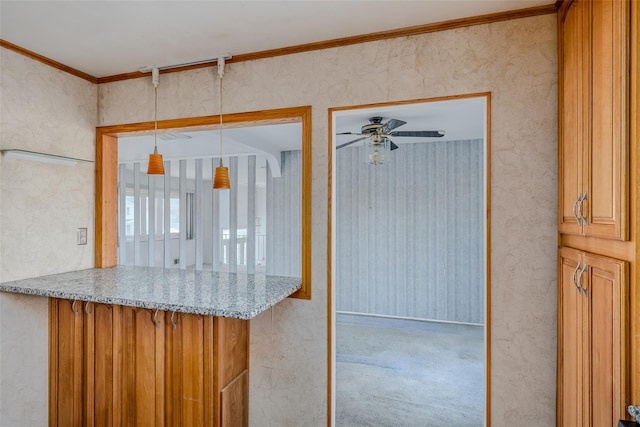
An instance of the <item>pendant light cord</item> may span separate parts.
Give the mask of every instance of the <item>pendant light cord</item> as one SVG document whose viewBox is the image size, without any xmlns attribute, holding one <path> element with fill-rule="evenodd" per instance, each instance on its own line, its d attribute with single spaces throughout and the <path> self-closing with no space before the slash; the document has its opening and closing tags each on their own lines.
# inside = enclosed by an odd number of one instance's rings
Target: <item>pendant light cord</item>
<svg viewBox="0 0 640 427">
<path fill-rule="evenodd" d="M 220 166 L 222 166 L 223 140 L 223 130 L 222 107 L 222 103 L 223 105 L 222 99 L 223 95 L 222 94 L 223 86 L 222 81 L 223 77 L 224 76 L 220 75 L 219 84 L 219 128 L 220 150 Z"/>
<path fill-rule="evenodd" d="M 157 85 L 154 85 L 154 151 L 157 155 L 157 103 L 157 97 L 158 89 Z"/>
</svg>

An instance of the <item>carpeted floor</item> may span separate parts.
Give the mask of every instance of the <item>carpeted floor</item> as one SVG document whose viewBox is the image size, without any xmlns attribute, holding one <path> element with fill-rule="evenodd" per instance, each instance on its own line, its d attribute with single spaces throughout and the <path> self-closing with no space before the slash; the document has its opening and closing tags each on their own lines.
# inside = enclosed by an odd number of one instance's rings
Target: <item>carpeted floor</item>
<svg viewBox="0 0 640 427">
<path fill-rule="evenodd" d="M 336 409 L 336 425 L 340 427 L 403 427 L 452 426 L 459 427 L 482 426 L 484 422 L 484 328 L 476 326 L 379 318 L 339 314 L 337 318 Z"/>
</svg>

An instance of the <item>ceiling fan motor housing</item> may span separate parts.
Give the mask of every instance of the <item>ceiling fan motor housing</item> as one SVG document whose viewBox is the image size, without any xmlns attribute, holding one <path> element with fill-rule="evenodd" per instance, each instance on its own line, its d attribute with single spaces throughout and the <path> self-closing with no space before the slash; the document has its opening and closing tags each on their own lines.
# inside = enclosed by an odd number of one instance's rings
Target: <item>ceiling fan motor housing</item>
<svg viewBox="0 0 640 427">
<path fill-rule="evenodd" d="M 366 134 L 369 135 L 378 133 L 382 129 L 382 125 L 380 124 L 369 124 L 362 126 L 361 130 L 362 134 Z"/>
<path fill-rule="evenodd" d="M 382 127 L 383 127 L 382 122 L 383 118 L 381 117 L 372 117 L 369 119 L 370 123 L 370 124 L 363 125 L 361 128 L 361 133 L 364 134 L 370 135 L 372 134 L 381 133 Z"/>
</svg>

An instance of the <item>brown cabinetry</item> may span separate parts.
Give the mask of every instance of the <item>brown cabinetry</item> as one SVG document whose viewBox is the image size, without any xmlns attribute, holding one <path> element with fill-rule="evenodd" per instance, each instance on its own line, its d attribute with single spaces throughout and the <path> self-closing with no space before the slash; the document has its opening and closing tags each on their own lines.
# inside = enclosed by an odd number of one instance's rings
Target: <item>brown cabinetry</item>
<svg viewBox="0 0 640 427">
<path fill-rule="evenodd" d="M 122 385 L 122 397 L 121 414 L 123 426 L 164 426 L 165 412 L 165 312 L 126 306 L 112 306 L 122 308 L 122 331 L 127 331 L 122 333 L 122 367 L 121 371 Z"/>
<path fill-rule="evenodd" d="M 558 320 L 559 340 L 558 365 L 558 426 L 615 426 L 618 420 L 624 418 L 625 411 L 623 398 L 627 387 L 626 381 L 619 381 L 625 376 L 628 299 L 627 263 L 562 246 L 559 251 L 559 316 Z"/>
<path fill-rule="evenodd" d="M 559 215 L 558 322 L 558 359 L 557 418 L 559 426 L 617 426 L 617 420 L 628 418 L 624 406 L 637 403 L 640 395 L 640 295 L 631 284 L 638 283 L 640 226 L 638 213 L 640 196 L 638 111 L 639 99 L 638 89 L 640 46 L 638 27 L 640 8 L 637 0 L 563 0 L 558 11 L 559 97 Z"/>
<path fill-rule="evenodd" d="M 82 315 L 79 311 L 80 302 L 50 299 L 49 308 L 49 326 L 50 330 L 49 345 L 49 425 L 54 426 L 82 426 L 84 394 L 83 368 L 84 346 L 83 328 L 84 324 Z M 55 331 L 56 337 L 52 339 L 51 334 Z"/>
<path fill-rule="evenodd" d="M 125 306 L 76 302 L 50 298 L 50 321 L 49 341 L 50 349 L 50 426 L 248 426 L 248 321 L 190 314 L 173 313 Z"/>
<path fill-rule="evenodd" d="M 561 90 L 559 96 L 560 111 L 559 154 L 559 229 L 561 233 L 621 240 L 628 239 L 628 224 L 629 198 L 628 194 L 629 84 L 629 1 L 575 0 L 560 10 L 559 78 Z"/>
</svg>

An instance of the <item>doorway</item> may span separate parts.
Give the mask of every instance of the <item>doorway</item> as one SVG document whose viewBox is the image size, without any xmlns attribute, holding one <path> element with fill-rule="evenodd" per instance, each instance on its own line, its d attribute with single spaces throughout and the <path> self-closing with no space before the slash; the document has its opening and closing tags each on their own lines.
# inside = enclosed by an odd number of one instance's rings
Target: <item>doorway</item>
<svg viewBox="0 0 640 427">
<path fill-rule="evenodd" d="M 426 422 L 438 425 L 488 425 L 489 415 L 489 231 L 489 127 L 490 93 L 330 109 L 331 142 L 330 147 L 331 169 L 329 329 L 330 340 L 329 365 L 329 414 L 331 425 L 422 425 Z"/>
</svg>

